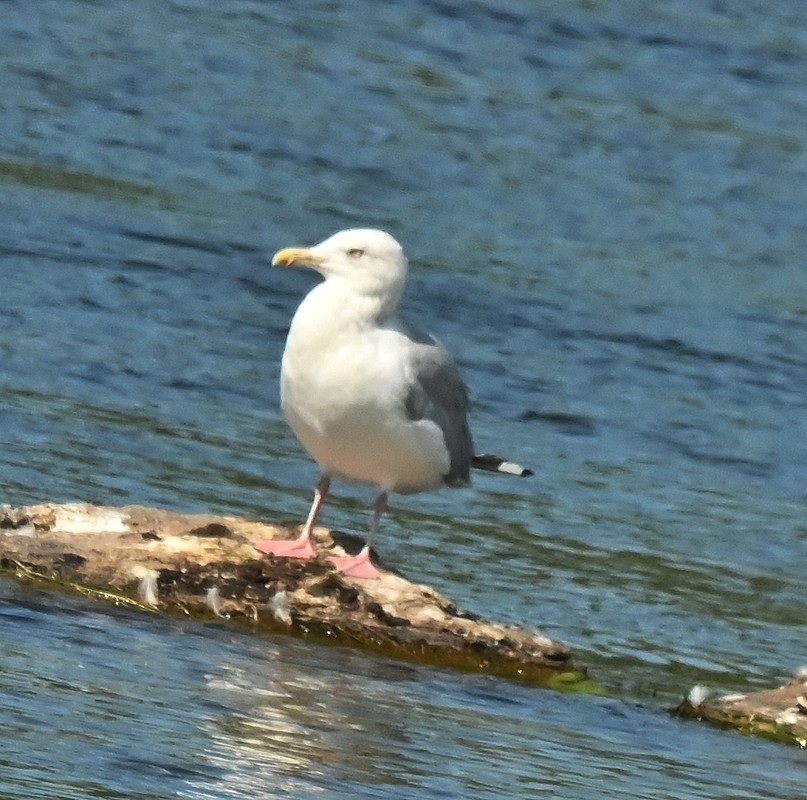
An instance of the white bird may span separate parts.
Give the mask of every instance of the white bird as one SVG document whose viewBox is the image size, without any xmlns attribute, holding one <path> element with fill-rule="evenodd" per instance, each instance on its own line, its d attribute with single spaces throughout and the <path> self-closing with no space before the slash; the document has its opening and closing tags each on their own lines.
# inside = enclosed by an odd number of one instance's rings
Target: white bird
<svg viewBox="0 0 807 800">
<path fill-rule="evenodd" d="M 306 523 L 296 540 L 266 540 L 255 545 L 263 554 L 312 559 L 316 554 L 310 537 L 333 477 L 378 486 L 370 532 L 359 555 L 329 558 L 343 574 L 372 579 L 380 575 L 369 556 L 390 492 L 413 493 L 449 486 L 468 486 L 471 466 L 526 476 L 532 472 L 495 456 L 474 456 L 467 418 L 469 394 L 452 357 L 442 345 L 401 321 L 395 314 L 405 286 L 408 264 L 399 242 L 381 230 L 355 229 L 342 231 L 311 248 L 282 248 L 271 263 L 282 267 L 307 266 L 325 278 L 303 300 L 293 318 L 282 359 L 281 404 L 286 419 L 299 440 L 320 467 L 321 476 Z"/>
</svg>

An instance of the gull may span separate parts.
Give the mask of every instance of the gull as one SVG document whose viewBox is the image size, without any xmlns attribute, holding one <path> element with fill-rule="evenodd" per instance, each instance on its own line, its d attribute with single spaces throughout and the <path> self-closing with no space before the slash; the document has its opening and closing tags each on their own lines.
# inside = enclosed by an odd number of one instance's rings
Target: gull
<svg viewBox="0 0 807 800">
<path fill-rule="evenodd" d="M 372 229 L 342 230 L 311 248 L 289 247 L 276 252 L 271 264 L 282 267 L 310 267 L 324 278 L 300 303 L 290 326 L 281 367 L 281 409 L 295 435 L 320 468 L 321 475 L 306 522 L 296 540 L 266 540 L 254 546 L 267 555 L 307 559 L 316 557 L 311 535 L 333 478 L 373 485 L 378 488 L 367 542 L 357 555 L 328 558 L 342 574 L 358 578 L 378 578 L 381 574 L 371 560 L 371 549 L 391 492 L 406 494 L 469 485 L 471 467 L 519 475 L 532 475 L 531 471 L 493 455 L 474 455 L 468 420 L 469 394 L 452 356 L 438 341 L 403 322 L 396 313 L 406 282 L 408 263 L 401 246 L 389 233 Z"/>
</svg>

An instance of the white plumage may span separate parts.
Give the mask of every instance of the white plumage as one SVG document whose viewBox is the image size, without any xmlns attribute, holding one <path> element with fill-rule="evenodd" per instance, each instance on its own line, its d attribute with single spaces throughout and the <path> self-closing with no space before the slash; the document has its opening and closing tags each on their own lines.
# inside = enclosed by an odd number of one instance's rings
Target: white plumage
<svg viewBox="0 0 807 800">
<path fill-rule="evenodd" d="M 298 540 L 261 542 L 257 548 L 268 554 L 309 558 L 315 554 L 309 538 L 332 477 L 373 484 L 379 489 L 368 543 L 358 556 L 331 559 L 342 572 L 357 577 L 376 577 L 379 571 L 370 563 L 370 547 L 390 492 L 411 493 L 447 486 L 467 485 L 474 452 L 467 421 L 468 393 L 451 356 L 438 342 L 401 322 L 395 314 L 406 282 L 407 262 L 399 242 L 383 231 L 367 229 L 343 230 L 312 248 L 284 248 L 273 257 L 274 266 L 307 266 L 319 272 L 325 279 L 304 298 L 292 320 L 283 357 L 281 375 L 281 403 L 285 417 L 301 443 L 320 466 L 322 475 L 309 516 Z M 482 468 L 496 469 L 489 457 Z"/>
</svg>

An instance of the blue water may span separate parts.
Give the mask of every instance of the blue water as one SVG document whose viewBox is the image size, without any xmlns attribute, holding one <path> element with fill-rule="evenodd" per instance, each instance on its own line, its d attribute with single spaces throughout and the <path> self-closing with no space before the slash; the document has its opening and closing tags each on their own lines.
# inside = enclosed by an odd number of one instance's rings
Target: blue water
<svg viewBox="0 0 807 800">
<path fill-rule="evenodd" d="M 487 617 L 534 626 L 573 646 L 609 692 L 606 698 L 568 696 L 493 679 L 425 669 L 289 639 L 259 639 L 216 625 L 125 612 L 0 581 L 0 793 L 8 797 L 516 797 L 791 798 L 803 792 L 803 752 L 672 718 L 665 713 L 695 682 L 732 692 L 776 685 L 804 662 L 807 330 L 805 131 L 807 120 L 807 13 L 791 3 L 658 4 L 404 3 L 136 2 L 62 2 L 4 3 L 0 39 L 0 259 L 0 502 L 90 501 L 300 521 L 306 513 L 317 474 L 278 414 L 277 376 L 287 324 L 313 276 L 270 269 L 267 259 L 283 245 L 310 244 L 345 226 L 380 226 L 403 241 L 413 265 L 405 312 L 455 351 L 474 398 L 473 430 L 479 450 L 498 450 L 534 467 L 537 477 L 521 482 L 481 476 L 473 489 L 396 499 L 378 544 L 387 561 Z M 370 491 L 340 485 L 323 521 L 346 530 L 364 530 Z"/>
</svg>

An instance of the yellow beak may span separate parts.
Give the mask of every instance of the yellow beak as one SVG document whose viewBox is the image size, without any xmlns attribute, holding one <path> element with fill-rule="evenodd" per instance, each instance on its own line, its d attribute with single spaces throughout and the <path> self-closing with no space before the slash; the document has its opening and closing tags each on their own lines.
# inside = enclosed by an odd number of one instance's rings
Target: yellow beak
<svg viewBox="0 0 807 800">
<path fill-rule="evenodd" d="M 311 266 L 315 267 L 322 263 L 322 259 L 312 253 L 310 249 L 294 247 L 282 249 L 275 254 L 272 260 L 272 265 L 282 267 L 305 266 Z"/>
</svg>

